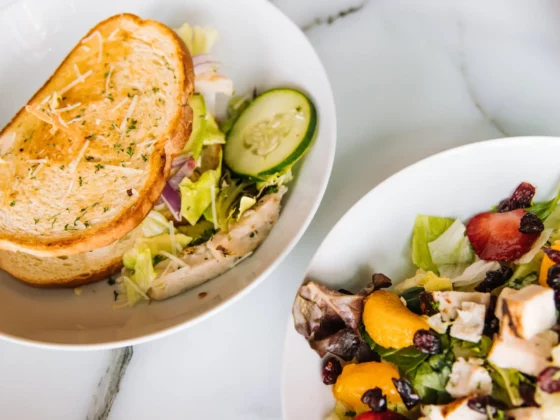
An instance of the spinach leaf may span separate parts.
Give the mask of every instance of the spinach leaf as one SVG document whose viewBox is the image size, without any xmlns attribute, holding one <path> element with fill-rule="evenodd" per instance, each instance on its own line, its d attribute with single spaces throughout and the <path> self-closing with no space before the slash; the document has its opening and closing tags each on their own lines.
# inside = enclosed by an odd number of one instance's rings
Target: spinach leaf
<svg viewBox="0 0 560 420">
<path fill-rule="evenodd" d="M 424 291 L 424 287 L 412 287 L 398 296 L 404 298 L 407 304 L 407 308 L 413 312 L 420 315 L 422 314 L 421 311 L 419 298 L 419 294 Z"/>
<path fill-rule="evenodd" d="M 520 406 L 523 402 L 519 392 L 519 382 L 525 379 L 520 372 L 514 369 L 502 369 L 489 362 L 488 363 L 490 367 L 489 371 L 494 385 L 492 392 L 492 396 L 498 400 L 501 401 L 509 406 Z"/>
<path fill-rule="evenodd" d="M 492 345 L 492 341 L 490 337 L 484 335 L 478 343 L 474 343 L 453 338 L 452 337 L 451 342 L 452 348 L 455 358 L 462 357 L 466 359 L 471 358 L 469 357 L 485 358 L 488 354 Z"/>
<path fill-rule="evenodd" d="M 423 353 L 414 347 L 412 346 L 401 349 L 389 349 L 376 344 L 365 330 L 364 325 L 360 326 L 360 330 L 362 337 L 372 350 L 378 353 L 381 358 L 396 365 L 401 373 L 405 376 L 416 368 L 430 356 Z"/>
</svg>

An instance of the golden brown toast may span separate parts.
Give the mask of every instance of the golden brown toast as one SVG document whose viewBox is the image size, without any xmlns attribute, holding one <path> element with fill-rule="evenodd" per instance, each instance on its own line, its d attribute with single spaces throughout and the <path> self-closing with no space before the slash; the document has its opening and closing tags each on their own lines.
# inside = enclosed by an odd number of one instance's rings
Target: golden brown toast
<svg viewBox="0 0 560 420">
<path fill-rule="evenodd" d="M 169 174 L 173 158 L 182 150 L 191 132 L 192 116 L 189 99 L 192 94 L 194 78 L 190 54 L 176 33 L 161 23 L 121 13 L 96 25 L 74 48 L 47 82 L 0 133 L 0 249 L 23 252 L 39 257 L 71 256 L 104 247 L 118 240 L 139 225 L 159 198 Z M 0 264 L 6 268 L 2 261 L 18 262 L 12 259 L 0 258 Z M 101 269 L 110 265 L 100 264 Z"/>
</svg>

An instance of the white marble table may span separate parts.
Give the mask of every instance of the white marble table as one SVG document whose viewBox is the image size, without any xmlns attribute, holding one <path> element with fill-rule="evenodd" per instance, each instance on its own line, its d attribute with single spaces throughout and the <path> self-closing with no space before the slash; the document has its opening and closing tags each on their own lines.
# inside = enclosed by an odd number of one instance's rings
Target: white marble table
<svg viewBox="0 0 560 420">
<path fill-rule="evenodd" d="M 458 145 L 497 137 L 536 134 L 560 135 L 560 3 L 536 0 L 455 1 L 445 0 L 273 0 L 275 4 L 305 31 L 326 66 L 336 98 L 339 128 L 337 154 L 333 173 L 322 207 L 301 242 L 273 275 L 243 300 L 201 324 L 173 336 L 154 342 L 114 351 L 72 353 L 38 350 L 0 341 L 0 419 L 223 419 L 234 420 L 281 419 L 280 377 L 284 331 L 293 296 L 314 250 L 338 218 L 362 195 L 390 174 L 424 157 Z"/>
</svg>

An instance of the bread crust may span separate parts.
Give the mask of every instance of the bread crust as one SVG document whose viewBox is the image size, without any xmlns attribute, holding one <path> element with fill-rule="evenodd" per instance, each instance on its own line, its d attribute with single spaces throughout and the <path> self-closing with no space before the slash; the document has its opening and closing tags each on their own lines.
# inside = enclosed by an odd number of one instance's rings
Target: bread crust
<svg viewBox="0 0 560 420">
<path fill-rule="evenodd" d="M 93 34 L 96 30 L 117 19 L 128 19 L 140 26 L 151 26 L 160 33 L 173 40 L 177 49 L 176 53 L 181 59 L 177 66 L 178 85 L 185 88 L 178 90 L 177 107 L 174 117 L 169 120 L 167 129 L 162 137 L 168 140 L 157 139 L 152 155 L 155 162 L 151 161 L 145 189 L 133 205 L 127 208 L 121 208 L 119 213 L 111 220 L 64 237 L 39 237 L 35 235 L 24 235 L 0 231 L 0 249 L 25 252 L 38 257 L 69 256 L 89 251 L 109 245 L 122 237 L 139 225 L 153 207 L 160 197 L 170 172 L 173 158 L 181 152 L 189 138 L 192 128 L 192 110 L 188 102 L 194 90 L 194 76 L 192 59 L 186 46 L 173 30 L 158 22 L 150 20 L 144 20 L 133 14 L 119 14 L 102 21 L 90 30 L 66 57 L 53 74 L 35 94 L 28 103 L 35 101 L 44 94 L 48 85 L 58 74 L 61 68 L 77 51 L 82 40 Z M 26 112 L 24 106 L 0 133 L 0 137 Z M 97 277 L 104 276 L 115 268 L 110 267 Z"/>
</svg>

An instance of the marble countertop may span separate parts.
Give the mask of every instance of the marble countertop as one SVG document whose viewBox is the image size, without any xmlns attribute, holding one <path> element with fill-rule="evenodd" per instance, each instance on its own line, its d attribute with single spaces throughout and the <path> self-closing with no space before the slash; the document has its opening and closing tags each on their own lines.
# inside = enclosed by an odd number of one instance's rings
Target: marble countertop
<svg viewBox="0 0 560 420">
<path fill-rule="evenodd" d="M 560 24 L 559 3 L 542 0 L 451 1 L 447 0 L 273 0 L 274 4 L 296 22 L 308 36 L 325 65 L 333 87 L 338 113 L 338 146 L 332 178 L 321 206 L 307 233 L 280 268 L 245 298 L 207 321 L 167 338 L 130 348 L 95 352 L 54 352 L 0 342 L 0 417 L 13 419 L 219 419 L 238 420 L 281 419 L 280 384 L 283 339 L 292 299 L 314 250 L 338 218 L 367 191 L 393 173 L 422 158 L 462 144 L 506 136 L 560 134 Z"/>
</svg>

